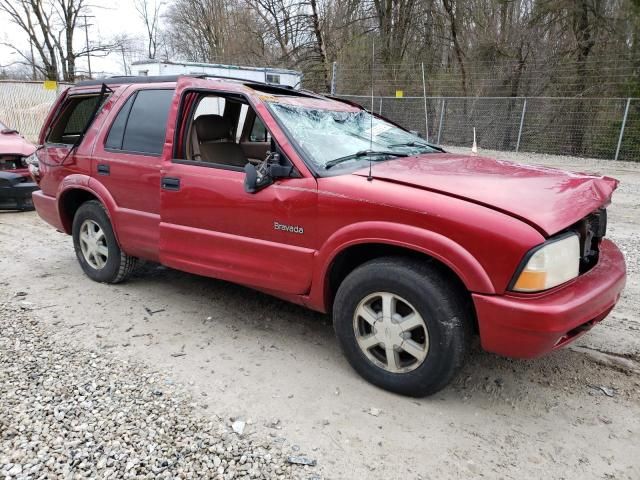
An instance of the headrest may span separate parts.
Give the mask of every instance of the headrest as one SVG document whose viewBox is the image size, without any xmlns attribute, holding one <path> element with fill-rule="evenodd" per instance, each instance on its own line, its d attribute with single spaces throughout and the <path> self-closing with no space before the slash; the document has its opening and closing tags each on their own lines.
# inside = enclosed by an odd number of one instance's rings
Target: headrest
<svg viewBox="0 0 640 480">
<path fill-rule="evenodd" d="M 225 139 L 231 139 L 231 124 L 223 117 L 216 114 L 199 115 L 195 121 L 195 126 L 197 135 L 200 142 L 204 142 Z"/>
</svg>

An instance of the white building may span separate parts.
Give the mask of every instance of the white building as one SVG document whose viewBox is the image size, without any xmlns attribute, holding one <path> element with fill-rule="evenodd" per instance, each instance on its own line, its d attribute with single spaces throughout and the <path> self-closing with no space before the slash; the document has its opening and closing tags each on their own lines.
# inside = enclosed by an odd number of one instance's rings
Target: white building
<svg viewBox="0 0 640 480">
<path fill-rule="evenodd" d="M 187 62 L 158 61 L 154 60 L 142 60 L 131 63 L 131 74 L 139 76 L 178 75 L 183 74 L 221 76 L 288 86 L 299 88 L 302 80 L 303 74 L 299 71 L 276 68 L 243 66 Z"/>
</svg>

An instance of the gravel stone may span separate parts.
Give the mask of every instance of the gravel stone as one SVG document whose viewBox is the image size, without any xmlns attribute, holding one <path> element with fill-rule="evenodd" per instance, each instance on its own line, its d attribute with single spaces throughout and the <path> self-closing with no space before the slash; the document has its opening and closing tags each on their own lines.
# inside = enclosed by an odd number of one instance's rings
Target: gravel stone
<svg viewBox="0 0 640 480">
<path fill-rule="evenodd" d="M 57 340 L 20 305 L 10 301 L 0 304 L 0 464 L 0 476 L 15 479 L 40 478 L 208 478 L 300 479 L 309 477 L 311 462 L 296 462 L 307 466 L 291 465 L 291 445 L 253 432 L 250 439 L 242 435 L 247 422 L 236 419 L 231 428 L 239 435 L 231 435 L 221 416 L 209 418 L 197 413 L 197 405 L 184 388 L 144 364 L 119 359 L 110 353 L 101 354 Z"/>
</svg>

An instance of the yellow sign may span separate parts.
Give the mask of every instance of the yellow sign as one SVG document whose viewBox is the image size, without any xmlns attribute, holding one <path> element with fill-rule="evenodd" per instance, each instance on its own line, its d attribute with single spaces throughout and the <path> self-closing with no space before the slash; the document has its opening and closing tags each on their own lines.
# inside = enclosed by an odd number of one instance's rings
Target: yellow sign
<svg viewBox="0 0 640 480">
<path fill-rule="evenodd" d="M 395 93 L 396 98 L 401 98 L 405 95 L 404 94 L 403 90 L 396 90 Z"/>
<path fill-rule="evenodd" d="M 43 86 L 45 90 L 56 90 L 57 88 L 57 82 L 52 80 L 46 80 L 45 82 L 44 80 Z"/>
</svg>

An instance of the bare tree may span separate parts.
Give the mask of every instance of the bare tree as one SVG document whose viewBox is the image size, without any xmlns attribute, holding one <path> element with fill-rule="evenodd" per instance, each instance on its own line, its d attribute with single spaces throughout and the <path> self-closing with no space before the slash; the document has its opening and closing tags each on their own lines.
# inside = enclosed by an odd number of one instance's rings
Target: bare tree
<svg viewBox="0 0 640 480">
<path fill-rule="evenodd" d="M 401 63 L 404 58 L 410 37 L 411 31 L 417 0 L 373 0 L 374 7 L 382 43 L 382 59 L 385 64 L 394 63 Z"/>
<path fill-rule="evenodd" d="M 30 43 L 39 55 L 41 63 L 36 63 L 35 58 L 27 55 L 12 44 L 4 42 L 4 45 L 13 49 L 23 59 L 26 64 L 33 65 L 45 78 L 58 80 L 59 74 L 59 66 L 53 38 L 45 23 L 41 20 L 49 17 L 52 13 L 51 9 L 46 9 L 42 2 L 37 0 L 0 0 L 0 10 L 7 14 L 12 22 L 25 32 Z"/>
<path fill-rule="evenodd" d="M 425 63 L 427 89 L 433 95 L 484 95 L 517 97 L 524 95 L 583 95 L 601 88 L 593 74 L 604 69 L 619 69 L 607 57 L 627 57 L 625 68 L 640 68 L 640 9 L 633 0 L 464 0 L 176 0 L 166 15 L 171 54 L 189 60 L 208 62 L 241 63 L 289 67 L 303 70 L 306 85 L 321 89 L 328 89 L 332 62 L 338 60 L 339 74 L 352 93 L 365 92 L 371 81 L 368 65 L 371 57 L 371 41 L 376 40 L 378 88 L 391 94 L 395 88 L 410 89 L 418 85 L 421 94 L 420 63 Z M 637 77 L 611 91 L 610 95 L 638 95 L 640 84 Z M 519 112 L 515 99 L 513 115 Z"/>
<path fill-rule="evenodd" d="M 78 50 L 74 49 L 74 35 L 79 25 L 78 20 L 88 9 L 87 0 L 0 0 L 0 12 L 6 13 L 11 21 L 25 33 L 34 51 L 34 55 L 27 55 L 12 44 L 4 43 L 11 48 L 22 58 L 24 63 L 36 69 L 47 79 L 57 80 L 61 78 L 66 81 L 74 81 L 76 77 L 76 59 L 85 55 L 108 54 L 114 46 L 97 43 Z"/>
<path fill-rule="evenodd" d="M 459 5 L 457 0 L 442 0 L 443 5 L 450 22 L 450 28 L 451 40 L 453 44 L 457 62 L 459 65 L 461 73 L 461 80 L 463 93 L 466 97 L 468 93 L 467 78 L 464 59 L 464 52 L 461 46 L 461 43 L 458 37 L 459 9 Z"/>
<path fill-rule="evenodd" d="M 155 59 L 157 53 L 159 42 L 159 22 L 161 10 L 163 7 L 164 3 L 156 0 L 134 0 L 134 4 L 136 9 L 144 23 L 146 31 L 147 45 L 147 55 L 149 59 Z"/>
<path fill-rule="evenodd" d="M 224 57 L 226 40 L 229 29 L 229 8 L 226 0 L 177 0 L 169 9 L 167 15 L 170 30 L 169 34 L 174 48 L 185 56 L 188 61 L 219 62 Z"/>
</svg>

